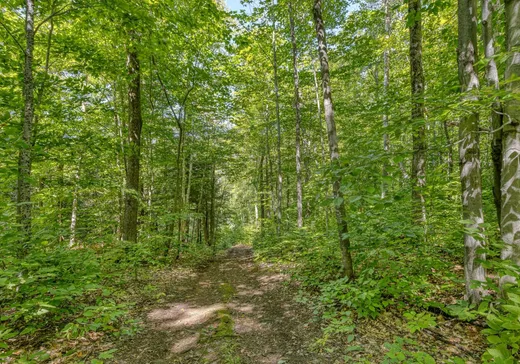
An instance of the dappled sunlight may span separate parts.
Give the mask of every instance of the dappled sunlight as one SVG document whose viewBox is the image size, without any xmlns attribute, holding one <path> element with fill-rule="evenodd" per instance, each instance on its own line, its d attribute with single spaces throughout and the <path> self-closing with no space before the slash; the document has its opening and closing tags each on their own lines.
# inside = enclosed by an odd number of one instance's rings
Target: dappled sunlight
<svg viewBox="0 0 520 364">
<path fill-rule="evenodd" d="M 193 327 L 206 323 L 215 317 L 217 312 L 226 308 L 224 304 L 219 303 L 207 306 L 196 306 L 186 303 L 178 303 L 176 304 L 172 304 L 170 307 L 161 309 L 155 309 L 148 314 L 148 319 L 153 322 L 157 323 L 160 329 L 179 329 Z"/>
<path fill-rule="evenodd" d="M 254 311 L 254 306 L 249 304 L 240 304 L 230 303 L 227 305 L 231 310 L 243 313 L 247 313 L 247 314 L 255 312 Z"/>
<path fill-rule="evenodd" d="M 249 317 L 239 317 L 235 319 L 234 328 L 235 333 L 240 334 L 252 333 L 257 333 L 266 330 L 266 324 L 258 321 L 253 318 Z"/>
<path fill-rule="evenodd" d="M 194 348 L 197 344 L 200 338 L 200 334 L 198 333 L 193 335 L 192 335 L 181 339 L 174 344 L 171 349 L 171 352 L 175 354 L 180 354 L 190 350 Z"/>
<path fill-rule="evenodd" d="M 236 295 L 241 296 L 246 296 L 244 297 L 253 296 L 260 296 L 265 294 L 265 291 L 264 291 L 260 289 L 245 289 L 247 290 L 242 290 L 237 292 Z"/>
</svg>

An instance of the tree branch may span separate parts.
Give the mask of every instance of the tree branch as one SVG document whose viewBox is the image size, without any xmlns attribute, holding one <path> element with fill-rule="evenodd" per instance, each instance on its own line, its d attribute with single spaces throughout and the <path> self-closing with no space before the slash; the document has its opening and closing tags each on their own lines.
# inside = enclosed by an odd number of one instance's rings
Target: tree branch
<svg viewBox="0 0 520 364">
<path fill-rule="evenodd" d="M 25 53 L 25 49 L 23 47 L 5 24 L 0 21 L 0 24 L 12 38 L 21 50 L 24 54 Z"/>
<path fill-rule="evenodd" d="M 36 34 L 41 26 L 45 23 L 51 19 L 56 16 L 61 15 L 68 13 L 71 9 L 67 9 L 68 6 L 66 6 L 62 8 L 51 13 L 50 15 L 37 25 L 34 31 L 34 34 Z"/>
</svg>

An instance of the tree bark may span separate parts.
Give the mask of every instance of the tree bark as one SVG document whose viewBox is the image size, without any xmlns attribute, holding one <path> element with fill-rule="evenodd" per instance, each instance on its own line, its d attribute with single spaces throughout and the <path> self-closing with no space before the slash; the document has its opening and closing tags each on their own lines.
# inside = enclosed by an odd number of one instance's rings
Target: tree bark
<svg viewBox="0 0 520 364">
<path fill-rule="evenodd" d="M 443 121 L 443 128 L 446 140 L 448 151 L 448 158 L 447 162 L 448 168 L 448 176 L 452 175 L 453 169 L 453 144 L 452 144 L 449 130 L 447 121 Z"/>
<path fill-rule="evenodd" d="M 465 252 L 465 274 L 466 296 L 469 301 L 475 303 L 480 302 L 482 290 L 472 288 L 472 282 L 477 281 L 483 282 L 485 278 L 485 272 L 481 263 L 475 260 L 485 260 L 485 255 L 477 251 L 485 245 L 482 227 L 484 220 L 483 215 L 481 174 L 479 140 L 479 116 L 477 112 L 471 112 L 461 118 L 459 129 L 459 149 L 462 195 L 462 211 L 465 228 L 464 238 Z M 458 0 L 458 66 L 459 80 L 464 100 L 469 101 L 479 100 L 474 93 L 479 87 L 479 81 L 475 65 L 477 61 L 477 11 L 476 0 Z"/>
<path fill-rule="evenodd" d="M 497 216 L 497 220 L 500 225 L 501 218 L 501 181 L 502 159 L 502 111 L 500 101 L 496 97 L 491 107 L 491 127 L 492 131 L 491 146 L 491 153 L 493 164 L 493 193 Z M 482 0 L 481 4 L 482 18 L 482 36 L 484 47 L 485 58 L 487 59 L 486 74 L 486 79 L 488 86 L 492 87 L 496 90 L 499 90 L 499 78 L 497 66 L 494 58 L 495 52 L 494 41 L 493 18 L 493 10 L 490 4 L 490 0 Z"/>
<path fill-rule="evenodd" d="M 326 161 L 325 150 L 325 144 L 323 134 L 323 126 L 320 97 L 316 71 L 315 66 L 313 61 L 312 63 L 313 69 L 313 73 L 315 92 L 317 110 L 317 114 L 319 131 L 320 139 L 321 161 L 322 165 L 325 165 Z M 329 227 L 329 208 L 325 206 L 325 227 L 327 231 Z"/>
<path fill-rule="evenodd" d="M 80 176 L 81 162 L 82 158 L 80 156 L 77 169 L 75 175 L 75 181 L 73 199 L 71 212 L 70 233 L 69 244 L 69 248 L 73 248 L 76 243 L 76 237 L 77 215 L 78 206 L 79 190 L 79 184 Z"/>
<path fill-rule="evenodd" d="M 501 227 L 502 239 L 506 245 L 502 252 L 502 259 L 511 259 L 515 264 L 520 265 L 520 144 L 520 102 L 518 98 L 520 91 L 520 51 L 520 0 L 506 0 L 505 6 L 507 41 L 507 48 L 509 55 L 505 76 L 508 92 L 517 97 L 512 97 L 504 103 L 503 151 L 502 187 Z"/>
<path fill-rule="evenodd" d="M 411 93 L 412 104 L 411 107 L 413 152 L 411 178 L 412 180 L 412 198 L 414 221 L 424 224 L 426 221 L 426 214 L 425 203 L 423 193 L 426 183 L 426 146 L 425 123 L 424 92 L 424 87 L 425 81 L 424 76 L 422 56 L 422 31 L 421 8 L 421 0 L 408 0 L 408 14 L 411 24 L 409 28 L 410 38 L 410 47 L 409 51 L 410 57 Z"/>
<path fill-rule="evenodd" d="M 278 173 L 276 186 L 277 190 L 276 219 L 277 222 L 276 227 L 277 234 L 280 234 L 281 223 L 282 219 L 283 183 L 281 160 L 281 136 L 280 113 L 279 96 L 278 73 L 276 38 L 276 23 L 274 13 L 272 23 L 273 27 L 272 40 L 273 62 L 275 101 L 276 118 L 277 138 L 277 173 Z M 276 3 L 273 1 L 273 5 Z"/>
<path fill-rule="evenodd" d="M 139 196 L 140 143 L 141 139 L 142 122 L 141 105 L 141 92 L 140 65 L 137 51 L 133 45 L 128 52 L 127 57 L 127 67 L 130 78 L 130 83 L 128 88 L 129 114 L 127 160 L 125 203 L 125 208 L 122 235 L 124 241 L 137 242 L 137 227 Z"/>
<path fill-rule="evenodd" d="M 388 106 L 389 102 L 388 97 L 388 91 L 390 79 L 390 58 L 388 42 L 391 34 L 391 16 L 389 2 L 391 0 L 384 0 L 383 2 L 385 14 L 385 34 L 386 41 L 383 56 L 383 92 L 384 102 L 383 125 L 385 131 L 383 135 L 383 147 L 385 154 L 388 154 L 390 147 L 389 140 L 389 136 L 386 130 L 388 127 Z M 387 189 L 387 184 L 384 178 L 388 176 L 387 165 L 386 158 L 382 168 L 382 172 L 383 180 L 381 186 L 381 198 L 385 198 Z"/>
<path fill-rule="evenodd" d="M 34 32 L 34 0 L 26 0 L 25 36 L 26 41 L 23 77 L 23 94 L 24 104 L 22 130 L 22 144 L 19 151 L 17 191 L 17 216 L 21 231 L 21 255 L 25 255 L 31 238 L 31 225 L 32 221 L 31 212 L 32 208 L 31 203 L 31 186 L 30 182 L 32 162 L 32 156 L 33 136 L 32 136 L 34 116 L 34 91 L 33 68 Z"/>
<path fill-rule="evenodd" d="M 293 71 L 294 93 L 295 125 L 297 127 L 295 128 L 296 172 L 296 182 L 297 204 L 297 224 L 298 228 L 303 228 L 303 194 L 301 172 L 301 101 L 299 85 L 298 57 L 297 44 L 295 32 L 294 17 L 291 1 L 289 3 L 289 15 L 292 49 Z"/>
<path fill-rule="evenodd" d="M 212 166 L 211 178 L 210 205 L 211 206 L 210 213 L 209 231 L 210 237 L 210 244 L 215 250 L 216 246 L 216 206 L 215 208 L 216 202 L 216 184 L 215 167 L 215 163 Z"/>
<path fill-rule="evenodd" d="M 330 80 L 330 76 L 326 38 L 326 34 L 322 15 L 321 0 L 315 0 L 313 10 L 318 45 L 318 49 L 321 68 L 322 83 L 324 102 L 325 119 L 327 127 L 330 157 L 332 168 L 336 168 L 339 163 L 339 152 L 331 92 Z M 338 230 L 340 247 L 342 259 L 343 274 L 351 281 L 354 277 L 353 264 L 350 249 L 350 243 L 344 197 L 341 191 L 341 177 L 338 173 L 333 173 L 333 193 Z"/>
</svg>

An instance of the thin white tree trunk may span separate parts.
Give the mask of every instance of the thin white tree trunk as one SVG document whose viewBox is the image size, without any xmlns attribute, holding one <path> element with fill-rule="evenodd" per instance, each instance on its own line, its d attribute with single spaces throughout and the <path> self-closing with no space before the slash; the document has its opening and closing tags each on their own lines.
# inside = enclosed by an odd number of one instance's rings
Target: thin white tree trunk
<svg viewBox="0 0 520 364">
<path fill-rule="evenodd" d="M 383 94 L 384 102 L 383 125 L 385 131 L 383 135 L 383 147 L 385 154 L 388 154 L 390 147 L 389 136 L 386 130 L 388 127 L 388 106 L 389 102 L 388 97 L 388 91 L 390 79 L 390 62 L 389 41 L 391 34 L 391 16 L 389 2 L 391 0 L 383 0 L 383 5 L 385 13 L 385 33 L 386 42 L 383 54 L 383 66 L 384 70 L 383 81 Z M 387 168 L 388 168 L 386 160 L 383 164 L 382 171 L 383 180 L 381 186 L 381 198 L 385 198 L 387 189 L 387 184 L 384 178 L 388 176 Z"/>
<path fill-rule="evenodd" d="M 69 248 L 75 247 L 76 243 L 76 236 L 77 216 L 78 204 L 79 184 L 80 176 L 81 160 L 81 156 L 78 163 L 78 167 L 74 176 L 75 182 L 72 205 L 71 214 L 70 233 L 69 244 Z"/>
<path fill-rule="evenodd" d="M 322 14 L 322 10 L 321 0 L 315 0 L 313 9 L 315 25 L 321 69 L 325 117 L 327 129 L 331 166 L 335 169 L 339 163 L 339 159 L 340 155 L 339 151 L 332 99 L 332 94 L 330 82 L 330 76 L 326 38 L 326 34 Z M 350 249 L 350 242 L 345 201 L 341 188 L 341 177 L 333 172 L 333 192 L 340 247 L 342 258 L 343 274 L 351 281 L 354 277 L 353 264 Z"/>
<path fill-rule="evenodd" d="M 23 96 L 24 102 L 22 132 L 22 143 L 19 151 L 17 191 L 17 214 L 18 222 L 21 227 L 21 255 L 25 255 L 31 238 L 31 186 L 30 182 L 32 162 L 33 129 L 34 113 L 34 91 L 33 68 L 34 32 L 34 0 L 26 0 L 25 23 L 25 38 L 26 42 L 23 75 Z"/>
<path fill-rule="evenodd" d="M 291 35 L 292 50 L 293 70 L 294 94 L 295 124 L 295 148 L 296 152 L 295 156 L 296 160 L 296 181 L 297 203 L 297 224 L 298 228 L 303 228 L 303 193 L 301 171 L 301 101 L 299 85 L 298 56 L 296 36 L 295 31 L 294 16 L 291 2 L 289 2 L 289 15 Z"/>
<path fill-rule="evenodd" d="M 276 24 L 274 12 L 274 7 L 276 4 L 276 0 L 273 0 L 273 15 L 272 24 L 273 28 L 272 39 L 273 63 L 275 100 L 276 121 L 277 135 L 277 174 L 278 172 L 276 188 L 277 186 L 276 215 L 276 221 L 277 219 L 276 230 L 279 235 L 280 231 L 282 219 L 283 181 L 281 159 L 281 136 L 280 113 L 279 96 L 278 73 L 277 53 L 276 38 Z"/>
</svg>

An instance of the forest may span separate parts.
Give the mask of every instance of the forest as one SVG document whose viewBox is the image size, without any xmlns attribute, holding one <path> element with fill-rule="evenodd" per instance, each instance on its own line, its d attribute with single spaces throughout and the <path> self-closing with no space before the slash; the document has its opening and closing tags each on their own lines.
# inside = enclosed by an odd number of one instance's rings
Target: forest
<svg viewBox="0 0 520 364">
<path fill-rule="evenodd" d="M 454 363 L 520 363 L 520 30 L 520 0 L 164 0 L 1 0 L 0 9 L 0 363 Z"/>
</svg>

